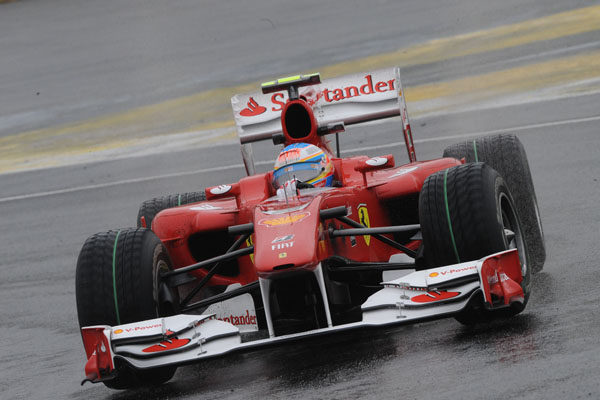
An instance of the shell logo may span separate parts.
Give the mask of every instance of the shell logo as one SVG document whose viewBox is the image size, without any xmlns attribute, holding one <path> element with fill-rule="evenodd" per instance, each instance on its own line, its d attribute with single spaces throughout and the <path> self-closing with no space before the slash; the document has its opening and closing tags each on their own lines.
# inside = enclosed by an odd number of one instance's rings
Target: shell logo
<svg viewBox="0 0 600 400">
<path fill-rule="evenodd" d="M 428 276 L 433 278 L 439 276 L 439 273 L 437 272 L 433 272 L 429 274 L 430 275 Z"/>
<path fill-rule="evenodd" d="M 122 329 L 118 329 L 113 332 L 115 334 L 119 334 L 123 333 L 123 330 Z"/>
<path fill-rule="evenodd" d="M 270 219 L 263 219 L 259 221 L 259 224 L 265 226 L 270 227 L 289 224 L 301 221 L 311 214 L 308 212 L 303 213 L 281 217 Z"/>
</svg>

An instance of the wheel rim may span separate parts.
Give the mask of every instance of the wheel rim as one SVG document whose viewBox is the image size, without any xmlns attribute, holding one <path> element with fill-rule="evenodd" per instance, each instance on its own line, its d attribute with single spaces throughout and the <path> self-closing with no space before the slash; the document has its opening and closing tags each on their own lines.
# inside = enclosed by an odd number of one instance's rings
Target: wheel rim
<svg viewBox="0 0 600 400">
<path fill-rule="evenodd" d="M 504 241 L 507 249 L 517 249 L 518 251 L 521 265 L 521 270 L 523 278 L 525 281 L 528 270 L 528 266 L 524 239 L 520 224 L 517 216 L 511 201 L 503 192 L 500 196 L 501 215 L 502 219 Z"/>
</svg>

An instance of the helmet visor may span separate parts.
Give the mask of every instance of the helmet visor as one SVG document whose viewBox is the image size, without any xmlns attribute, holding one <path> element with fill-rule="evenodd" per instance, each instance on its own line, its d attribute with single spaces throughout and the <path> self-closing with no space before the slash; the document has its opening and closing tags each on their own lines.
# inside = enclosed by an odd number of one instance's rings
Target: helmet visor
<svg viewBox="0 0 600 400">
<path fill-rule="evenodd" d="M 273 182 L 275 187 L 279 187 L 287 181 L 295 179 L 301 182 L 306 182 L 319 176 L 323 169 L 322 165 L 318 162 L 314 163 L 305 162 L 285 166 L 275 171 L 273 175 L 274 179 Z"/>
</svg>

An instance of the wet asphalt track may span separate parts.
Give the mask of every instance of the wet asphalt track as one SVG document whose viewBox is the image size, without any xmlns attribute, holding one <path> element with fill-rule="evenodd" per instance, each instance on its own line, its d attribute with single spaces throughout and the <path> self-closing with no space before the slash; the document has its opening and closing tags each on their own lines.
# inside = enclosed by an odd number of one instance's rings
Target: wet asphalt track
<svg viewBox="0 0 600 400">
<path fill-rule="evenodd" d="M 600 191 L 600 140 L 597 121 L 562 123 L 541 128 L 518 129 L 528 152 L 546 235 L 548 258 L 544 271 L 534 277 L 533 293 L 525 313 L 510 321 L 467 329 L 451 319 L 405 327 L 348 334 L 235 355 L 180 369 L 172 382 L 157 390 L 125 393 L 112 392 L 99 385 L 78 386 L 85 358 L 77 330 L 74 297 L 74 262 L 84 238 L 95 231 L 133 224 L 139 201 L 156 195 L 192 190 L 202 186 L 232 181 L 242 172 L 237 169 L 145 181 L 0 203 L 2 218 L 2 275 L 1 292 L 2 316 L 2 385 L 7 398 L 86 398 L 93 397 L 116 398 L 246 398 L 250 397 L 339 398 L 373 397 L 382 398 L 511 398 L 597 398 L 600 394 L 596 378 L 600 375 L 598 267 L 600 214 L 596 208 Z M 598 95 L 527 106 L 527 110 L 508 108 L 490 112 L 416 120 L 419 139 L 429 138 L 441 132 L 447 135 L 466 133 L 452 128 L 461 119 L 486 119 L 494 129 L 597 116 Z M 131 159 L 74 168 L 1 176 L 0 182 L 10 188 L 12 178 L 24 182 L 22 192 L 29 192 L 37 179 L 60 188 L 63 177 L 77 176 L 92 185 L 137 173 L 141 176 L 164 173 L 163 164 L 183 172 L 204 167 L 203 152 L 192 151 L 146 159 Z M 439 156 L 450 140 L 416 143 L 421 159 Z M 381 125 L 372 128 L 382 132 L 371 145 L 392 141 L 398 133 Z M 232 158 L 237 156 L 236 146 L 220 147 L 219 153 Z M 506 112 L 514 116 L 510 121 L 496 119 Z M 374 150 L 369 154 L 387 153 Z"/>
<path fill-rule="evenodd" d="M 338 335 L 229 356 L 180 369 L 172 381 L 160 388 L 133 392 L 113 392 L 100 385 L 79 386 L 85 360 L 77 327 L 74 290 L 75 259 L 85 238 L 98 231 L 132 225 L 140 202 L 153 196 L 194 190 L 210 185 L 234 181 L 242 175 L 242 169 L 235 167 L 207 173 L 202 170 L 239 162 L 238 146 L 223 146 L 215 150 L 195 150 L 0 176 L 0 273 L 0 345 L 1 351 L 0 398 L 113 398 L 117 399 L 140 398 L 432 398 L 501 399 L 510 398 L 600 398 L 598 379 L 600 375 L 600 323 L 598 283 L 600 230 L 600 128 L 600 95 L 595 94 L 459 114 L 412 119 L 419 159 L 439 157 L 444 147 L 461 138 L 440 140 L 435 137 L 495 131 L 517 132 L 527 149 L 545 231 L 548 257 L 544 271 L 534 276 L 532 297 L 525 312 L 513 320 L 467 329 L 450 319 L 411 326 Z M 392 123 L 351 130 L 342 139 L 342 149 L 382 146 L 365 152 L 372 155 L 390 153 L 384 144 L 399 141 L 398 128 Z M 274 155 L 273 149 L 257 150 L 256 160 L 270 160 Z M 399 164 L 406 156 L 400 147 L 393 149 Z M 419 71 L 405 73 L 406 80 L 417 79 Z"/>
</svg>

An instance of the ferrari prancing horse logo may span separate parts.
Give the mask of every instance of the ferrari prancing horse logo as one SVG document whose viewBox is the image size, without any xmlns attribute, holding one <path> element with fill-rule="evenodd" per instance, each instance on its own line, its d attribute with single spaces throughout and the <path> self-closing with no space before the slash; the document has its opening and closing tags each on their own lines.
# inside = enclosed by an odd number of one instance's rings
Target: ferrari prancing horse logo
<svg viewBox="0 0 600 400">
<path fill-rule="evenodd" d="M 357 209 L 359 217 L 359 222 L 363 225 L 368 228 L 370 228 L 370 224 L 368 210 L 366 204 L 362 203 L 357 206 Z M 363 237 L 367 246 L 371 245 L 370 244 L 370 235 L 364 235 Z"/>
</svg>

